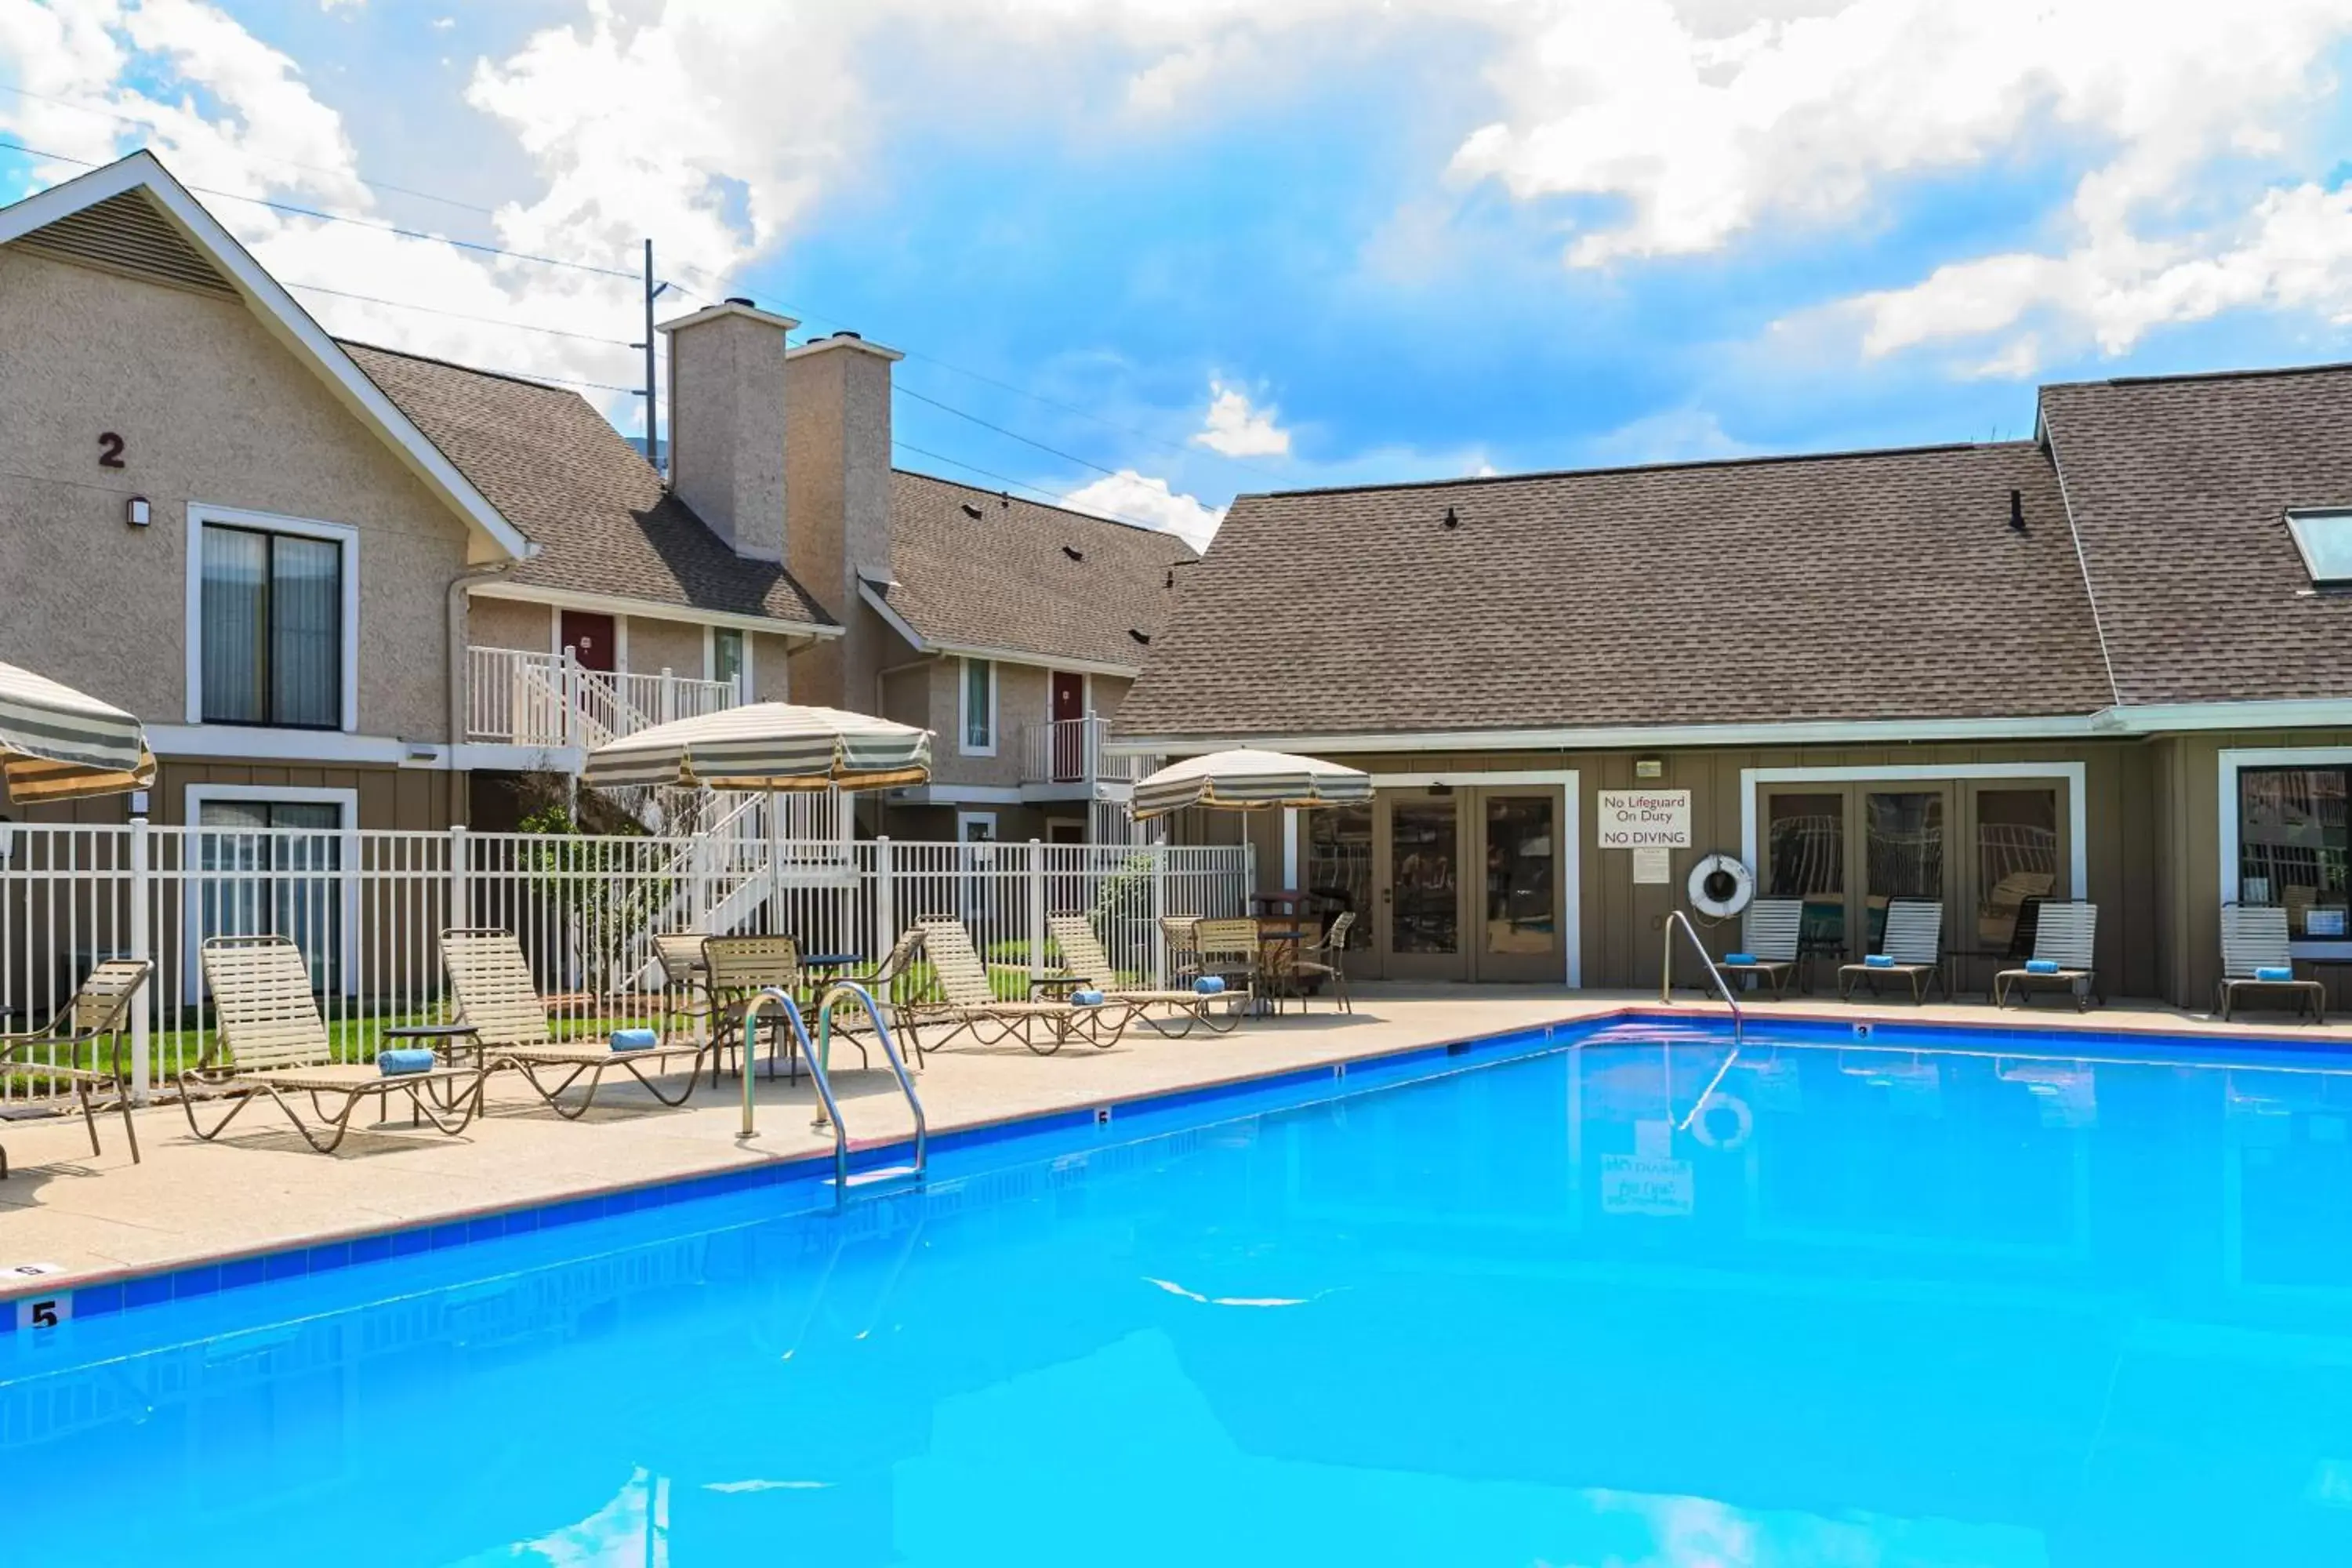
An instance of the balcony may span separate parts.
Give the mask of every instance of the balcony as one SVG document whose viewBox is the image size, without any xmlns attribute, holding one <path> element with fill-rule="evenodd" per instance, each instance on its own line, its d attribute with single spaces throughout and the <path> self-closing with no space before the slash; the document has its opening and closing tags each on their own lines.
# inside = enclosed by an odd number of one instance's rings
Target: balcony
<svg viewBox="0 0 2352 1568">
<path fill-rule="evenodd" d="M 1099 716 L 1024 726 L 1020 733 L 1021 783 L 1024 795 L 1034 799 L 1125 799 L 1134 783 L 1158 764 L 1155 759 L 1106 754 L 1105 746 L 1109 729 L 1108 720 Z"/>
<path fill-rule="evenodd" d="M 662 722 L 720 711 L 742 701 L 736 682 L 679 678 L 669 673 L 604 672 L 584 668 L 571 655 L 484 647 L 468 648 L 467 740 L 473 742 L 584 751 Z"/>
</svg>

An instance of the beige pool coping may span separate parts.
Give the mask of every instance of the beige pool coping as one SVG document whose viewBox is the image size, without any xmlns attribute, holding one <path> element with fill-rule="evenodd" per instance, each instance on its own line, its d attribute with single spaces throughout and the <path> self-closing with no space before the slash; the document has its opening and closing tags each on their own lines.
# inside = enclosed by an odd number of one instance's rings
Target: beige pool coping
<svg viewBox="0 0 2352 1568">
<path fill-rule="evenodd" d="M 132 1164 L 118 1117 L 100 1119 L 102 1152 L 93 1158 L 79 1118 L 0 1123 L 13 1173 L 0 1184 L 0 1270 L 36 1261 L 62 1268 L 34 1284 L 0 1286 L 0 1300 L 421 1226 L 829 1152 L 832 1137 L 814 1131 L 811 1085 L 757 1081 L 758 1138 L 740 1140 L 740 1080 L 702 1085 L 686 1109 L 664 1110 L 638 1089 L 607 1089 L 585 1120 L 567 1123 L 548 1111 L 509 1074 L 492 1078 L 487 1113 L 457 1139 L 401 1126 L 352 1133 L 337 1155 L 314 1154 L 267 1103 L 250 1107 L 225 1138 L 209 1145 L 194 1138 L 177 1105 L 152 1106 L 135 1114 L 144 1162 Z M 1524 987 L 1364 987 L 1351 1016 L 1318 1003 L 1313 1012 L 1251 1021 L 1231 1035 L 1166 1039 L 1139 1028 L 1109 1051 L 1076 1045 L 1044 1058 L 1013 1045 L 978 1050 L 966 1044 L 932 1055 L 918 1084 L 933 1132 L 992 1125 L 1538 1026 L 1658 1007 L 1654 994 L 1532 991 Z M 2085 1028 L 2209 1036 L 2221 1041 L 2352 1044 L 2352 1024 L 2226 1023 L 2151 1003 L 2120 1002 L 2080 1015 L 2062 1001 L 1998 1014 L 1983 1004 L 1843 1004 L 1819 996 L 1749 1004 L 1751 1016 L 1942 1023 L 2045 1029 L 2059 1049 L 2066 1033 Z M 912 1122 L 886 1069 L 858 1070 L 853 1057 L 835 1079 L 845 1121 L 859 1142 L 909 1134 Z M 1672 1011 L 1695 1017 L 1723 1012 L 1721 1005 L 1679 997 Z"/>
</svg>

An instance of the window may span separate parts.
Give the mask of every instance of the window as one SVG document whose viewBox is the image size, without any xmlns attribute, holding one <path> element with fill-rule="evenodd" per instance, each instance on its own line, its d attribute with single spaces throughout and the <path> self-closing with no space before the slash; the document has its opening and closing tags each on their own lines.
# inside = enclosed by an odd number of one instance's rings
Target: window
<svg viewBox="0 0 2352 1568">
<path fill-rule="evenodd" d="M 352 895 L 343 857 L 343 834 L 356 811 L 356 794 L 339 790 L 288 790 L 283 796 L 260 786 L 192 785 L 187 793 L 197 873 L 187 884 L 192 959 L 194 944 L 215 935 L 278 934 L 300 947 L 316 987 L 322 993 L 341 993 L 348 972 L 346 904 Z"/>
<path fill-rule="evenodd" d="M 961 751 L 966 755 L 992 755 L 995 754 L 996 698 L 993 664 L 984 659 L 967 658 L 962 661 L 962 679 L 961 693 Z"/>
<path fill-rule="evenodd" d="M 320 729 L 340 728 L 344 721 L 345 561 L 341 540 L 207 522 L 199 527 L 201 718 L 204 722 Z"/>
<path fill-rule="evenodd" d="M 2347 766 L 2247 767 L 2239 770 L 2238 862 L 2237 900 L 2247 904 L 2283 906 L 2287 911 L 2292 938 L 2338 941 L 2347 937 L 2347 852 L 2352 850 L 2347 814 Z"/>
<path fill-rule="evenodd" d="M 2326 510 L 2286 513 L 2286 522 L 2315 584 L 2352 584 L 2352 510 Z"/>
<path fill-rule="evenodd" d="M 740 629 L 713 626 L 710 631 L 710 679 L 721 682 L 734 681 L 741 677 L 746 689 L 741 693 L 745 700 L 751 700 L 749 673 L 745 667 L 744 634 Z"/>
</svg>

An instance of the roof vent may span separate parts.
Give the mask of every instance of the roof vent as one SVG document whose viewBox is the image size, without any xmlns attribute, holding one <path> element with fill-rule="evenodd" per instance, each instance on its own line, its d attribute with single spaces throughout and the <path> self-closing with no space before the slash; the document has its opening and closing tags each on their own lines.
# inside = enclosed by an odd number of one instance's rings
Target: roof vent
<svg viewBox="0 0 2352 1568">
<path fill-rule="evenodd" d="M 1010 498 L 1009 491 L 1000 491 L 1000 505 L 1002 510 L 1009 510 L 1010 504 Z"/>
<path fill-rule="evenodd" d="M 744 296 L 729 296 L 723 302 L 728 304 L 757 309 L 753 298 Z"/>
<path fill-rule="evenodd" d="M 1151 640 L 1150 636 L 1139 629 L 1130 628 L 1129 634 L 1138 644 L 1147 647 L 1150 646 Z"/>
<path fill-rule="evenodd" d="M 1084 552 L 1077 549 L 1067 544 L 1064 544 L 1061 548 L 1064 554 L 1072 561 L 1081 563 L 1085 560 Z"/>
<path fill-rule="evenodd" d="M 1454 508 L 1449 506 L 1445 511 L 1442 525 L 1445 529 L 1450 531 L 1459 529 L 1460 522 Z"/>
<path fill-rule="evenodd" d="M 968 501 L 961 504 L 961 510 L 968 517 L 973 520 L 980 520 L 983 515 L 981 506 Z"/>
<path fill-rule="evenodd" d="M 2014 532 L 2024 533 L 2028 530 L 2022 509 L 2021 489 L 2012 488 L 2010 491 L 2010 510 L 2009 526 Z"/>
<path fill-rule="evenodd" d="M 840 330 L 832 334 L 833 338 L 855 341 L 863 341 L 861 332 L 849 330 Z"/>
<path fill-rule="evenodd" d="M 1175 574 L 1173 567 L 1170 567 L 1167 571 L 1164 585 L 1166 589 L 1172 589 L 1175 582 Z"/>
</svg>

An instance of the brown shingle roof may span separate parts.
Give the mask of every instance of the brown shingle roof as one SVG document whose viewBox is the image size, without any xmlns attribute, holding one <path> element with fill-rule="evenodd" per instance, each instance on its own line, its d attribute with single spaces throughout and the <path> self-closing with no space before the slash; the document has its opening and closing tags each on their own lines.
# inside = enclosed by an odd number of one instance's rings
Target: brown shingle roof
<svg viewBox="0 0 2352 1568">
<path fill-rule="evenodd" d="M 1169 578 L 1181 578 L 1198 557 L 1176 536 L 982 490 L 919 473 L 898 471 L 893 475 L 891 562 L 896 583 L 884 595 L 890 608 L 929 644 L 1029 653 L 1043 661 L 1068 660 L 1140 668 L 1151 649 L 1133 634 L 1156 639 L 1176 597 Z"/>
<path fill-rule="evenodd" d="M 509 582 L 814 625 L 832 625 L 832 618 L 782 566 L 739 557 L 683 503 L 665 491 L 658 476 L 597 411 L 573 392 L 354 342 L 341 344 L 364 372 L 504 516 L 540 546 L 540 554 L 514 568 Z"/>
<path fill-rule="evenodd" d="M 1676 466 L 1240 498 L 1202 563 L 1184 576 L 1178 612 L 1116 721 L 1125 735 L 1249 736 L 2088 714 L 2109 700 L 2094 626 L 2052 466 L 2033 443 L 2008 444 Z M 2011 490 L 2021 491 L 2025 531 L 2010 528 Z"/>
<path fill-rule="evenodd" d="M 2119 701 L 2128 704 L 2340 698 L 2352 694 L 2345 654 L 2352 646 L 2352 596 L 2315 593 L 2284 520 L 2288 508 L 2352 506 L 2352 365 L 2307 369 L 2054 385 L 2042 389 L 2040 411 L 2063 478 L 2106 637 Z"/>
</svg>

